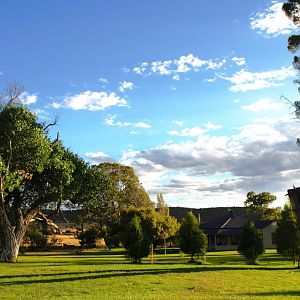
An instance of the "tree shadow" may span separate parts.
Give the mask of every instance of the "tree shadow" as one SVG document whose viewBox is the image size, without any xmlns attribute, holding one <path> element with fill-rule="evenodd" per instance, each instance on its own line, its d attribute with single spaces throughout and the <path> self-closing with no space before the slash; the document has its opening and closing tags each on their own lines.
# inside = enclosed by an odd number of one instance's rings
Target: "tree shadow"
<svg viewBox="0 0 300 300">
<path fill-rule="evenodd" d="M 300 290 L 296 290 L 298 291 L 281 291 L 275 292 L 277 291 L 268 292 L 264 292 L 246 293 L 240 294 L 238 295 L 244 296 L 248 296 L 253 297 L 257 296 L 258 297 L 275 297 L 273 296 L 282 297 L 291 297 L 300 296 Z"/>
<path fill-rule="evenodd" d="M 259 271 L 262 270 L 266 271 L 283 270 L 294 270 L 299 271 L 299 269 L 293 268 L 259 267 L 253 267 L 215 266 L 203 266 L 197 267 L 192 268 L 176 268 L 172 269 L 168 268 L 155 269 L 151 268 L 146 269 L 118 270 L 87 271 L 85 272 L 69 272 L 46 274 L 41 274 L 17 275 L 1 276 L 0 279 L 8 279 L 10 280 L 14 278 L 36 278 L 32 280 L 20 280 L 5 282 L 0 283 L 0 286 L 10 286 L 32 284 L 37 284 L 53 283 L 66 282 L 79 281 L 108 278 L 125 277 L 148 275 L 178 274 L 185 273 L 190 273 L 213 272 L 217 271 L 238 270 L 243 270 L 241 271 L 250 270 L 255 270 Z M 73 275 L 77 277 L 71 277 L 43 279 L 43 277 L 52 276 L 73 276 Z"/>
</svg>

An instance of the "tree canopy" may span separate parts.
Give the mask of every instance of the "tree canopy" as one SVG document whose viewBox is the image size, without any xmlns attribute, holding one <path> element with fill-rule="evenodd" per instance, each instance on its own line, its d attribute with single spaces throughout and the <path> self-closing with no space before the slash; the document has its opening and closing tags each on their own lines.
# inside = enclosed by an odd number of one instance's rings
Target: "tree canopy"
<svg viewBox="0 0 300 300">
<path fill-rule="evenodd" d="M 263 244 L 262 235 L 255 226 L 253 222 L 249 221 L 244 226 L 241 233 L 238 248 L 238 252 L 244 256 L 250 263 L 255 263 L 255 262 L 259 255 L 263 254 L 264 250 Z"/>
<path fill-rule="evenodd" d="M 35 114 L 30 111 L 24 106 L 16 101 L 18 95 L 12 93 L 12 98 L 7 100 L 5 106 L 2 101 L 0 112 L 0 210 L 1 215 L 0 222 L 0 232 L 3 238 L 0 248 L 0 261 L 7 261 L 16 262 L 20 245 L 31 220 L 38 214 L 41 209 L 52 207 L 60 207 L 63 203 L 78 200 L 79 196 L 85 194 L 81 191 L 84 187 L 82 178 L 88 173 L 89 166 L 79 157 L 64 147 L 59 140 L 51 141 L 48 136 L 49 126 L 39 123 Z"/>
<path fill-rule="evenodd" d="M 191 261 L 194 261 L 194 256 L 199 255 L 204 256 L 207 250 L 207 246 L 208 242 L 207 237 L 204 232 L 200 228 L 199 222 L 192 212 L 190 211 L 183 218 L 181 226 L 179 230 L 180 245 L 180 249 L 185 253 L 191 255 Z"/>
<path fill-rule="evenodd" d="M 278 210 L 280 209 L 274 208 L 270 208 L 269 206 L 276 200 L 276 196 L 273 195 L 268 192 L 264 192 L 257 194 L 252 191 L 247 193 L 247 197 L 245 201 L 244 200 L 244 204 L 247 210 L 252 213 L 257 215 L 260 219 L 264 220 L 268 219 L 269 220 L 273 220 L 277 219 L 279 211 Z"/>
<path fill-rule="evenodd" d="M 298 249 L 300 242 L 299 233 L 295 216 L 293 211 L 290 205 L 286 204 L 282 210 L 280 219 L 277 221 L 276 238 L 277 251 L 282 254 L 292 258 L 295 264 Z"/>
</svg>

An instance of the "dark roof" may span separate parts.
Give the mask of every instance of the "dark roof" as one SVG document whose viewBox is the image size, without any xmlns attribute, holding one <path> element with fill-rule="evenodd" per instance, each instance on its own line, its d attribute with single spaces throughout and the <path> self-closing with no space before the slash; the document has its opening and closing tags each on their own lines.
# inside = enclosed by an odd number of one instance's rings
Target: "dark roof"
<svg viewBox="0 0 300 300">
<path fill-rule="evenodd" d="M 201 223 L 201 227 L 205 232 L 206 234 L 211 235 L 239 235 L 241 232 L 244 225 L 249 221 L 253 221 L 256 227 L 261 229 L 267 226 L 273 222 L 271 221 L 258 221 L 255 215 L 246 214 L 242 215 L 243 214 L 236 213 L 234 209 L 231 209 L 221 217 L 210 221 L 206 223 Z"/>
<path fill-rule="evenodd" d="M 206 223 L 220 219 L 226 217 L 224 218 L 228 217 L 228 212 L 232 211 L 237 215 L 244 217 L 250 218 L 254 218 L 258 217 L 252 214 L 251 214 L 247 211 L 245 207 L 224 207 L 202 208 L 196 208 L 176 207 L 169 207 L 169 211 L 170 215 L 175 217 L 178 221 L 182 221 L 181 220 L 187 212 L 192 211 L 194 215 L 198 218 L 200 217 L 201 223 Z"/>
<path fill-rule="evenodd" d="M 63 224 L 67 223 L 76 224 L 80 224 L 80 222 L 79 217 L 82 211 L 83 210 L 62 210 L 58 212 L 51 210 L 44 210 L 46 211 L 42 211 L 56 224 Z"/>
</svg>

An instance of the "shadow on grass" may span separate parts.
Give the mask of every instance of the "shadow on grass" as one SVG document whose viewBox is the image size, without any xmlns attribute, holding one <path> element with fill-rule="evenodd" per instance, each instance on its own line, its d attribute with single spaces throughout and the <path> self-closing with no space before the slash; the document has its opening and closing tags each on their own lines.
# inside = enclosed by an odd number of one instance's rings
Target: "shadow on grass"
<svg viewBox="0 0 300 300">
<path fill-rule="evenodd" d="M 283 270 L 300 270 L 295 268 L 257 267 L 249 267 L 213 266 L 203 266 L 199 267 L 181 268 L 168 269 L 164 268 L 158 269 L 143 269 L 121 270 L 107 270 L 97 271 L 75 272 L 52 273 L 50 274 L 41 274 L 17 275 L 1 276 L 0 280 L 4 279 L 25 278 L 35 278 L 32 280 L 20 280 L 5 282 L 0 282 L 0 286 L 10 286 L 32 284 L 59 283 L 62 282 L 68 282 L 100 279 L 122 277 L 127 277 L 147 275 L 179 274 L 186 273 L 194 273 L 222 271 L 234 270 L 236 271 L 251 270 L 255 270 L 259 271 L 262 270 L 266 271 Z M 47 279 L 43 279 L 43 277 L 52 276 L 71 276 L 70 275 L 77 276 L 75 277 L 53 278 Z"/>
<path fill-rule="evenodd" d="M 240 295 L 245 296 L 256 297 L 254 296 L 267 297 L 272 297 L 270 296 L 276 297 L 274 296 L 281 297 L 287 297 L 285 296 L 291 297 L 300 296 L 300 290 L 296 291 L 281 291 L 275 292 L 277 291 L 267 292 L 262 292 L 248 293 L 240 294 Z"/>
</svg>

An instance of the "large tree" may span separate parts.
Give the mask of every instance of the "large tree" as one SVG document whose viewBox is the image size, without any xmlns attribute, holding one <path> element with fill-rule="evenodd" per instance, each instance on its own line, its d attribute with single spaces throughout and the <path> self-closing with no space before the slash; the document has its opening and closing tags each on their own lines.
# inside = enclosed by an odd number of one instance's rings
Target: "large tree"
<svg viewBox="0 0 300 300">
<path fill-rule="evenodd" d="M 269 206 L 276 200 L 276 196 L 273 195 L 268 192 L 264 192 L 257 194 L 252 191 L 247 193 L 247 197 L 245 201 L 244 200 L 244 204 L 247 210 L 251 213 L 255 214 L 262 220 L 276 220 L 278 217 L 280 212 L 279 208 L 270 208 Z"/>
<path fill-rule="evenodd" d="M 37 122 L 36 115 L 16 101 L 17 95 L 0 108 L 0 113 L 0 226 L 1 239 L 0 254 L 0 261 L 16 262 L 18 256 L 19 248 L 29 224 L 42 209 L 51 207 L 58 207 L 67 201 L 73 200 L 82 194 L 83 180 L 79 180 L 87 174 L 88 167 L 84 161 L 70 151 L 65 149 L 58 140 L 52 141 L 48 138 L 48 126 Z"/>
<path fill-rule="evenodd" d="M 101 234 L 108 246 L 118 243 L 118 226 L 122 212 L 132 207 L 137 208 L 149 208 L 153 209 L 153 204 L 140 182 L 133 169 L 133 168 L 116 163 L 102 163 L 93 167 L 93 179 L 88 183 L 89 188 L 92 192 L 88 200 L 83 203 L 83 211 L 82 218 L 86 221 L 98 224 Z"/>
</svg>

